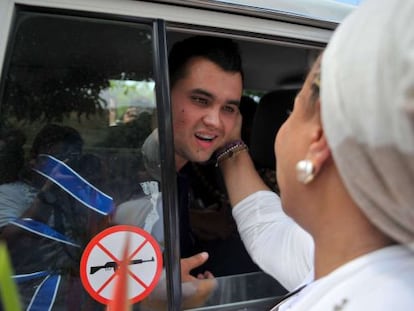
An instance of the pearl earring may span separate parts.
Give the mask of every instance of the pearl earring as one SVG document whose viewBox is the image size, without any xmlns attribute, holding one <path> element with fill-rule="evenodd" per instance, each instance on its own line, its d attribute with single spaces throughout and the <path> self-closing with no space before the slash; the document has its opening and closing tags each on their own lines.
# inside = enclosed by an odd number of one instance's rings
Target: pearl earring
<svg viewBox="0 0 414 311">
<path fill-rule="evenodd" d="M 315 176 L 315 167 L 312 161 L 308 160 L 301 160 L 296 164 L 296 168 L 297 180 L 303 184 L 307 184 L 313 180 Z"/>
</svg>

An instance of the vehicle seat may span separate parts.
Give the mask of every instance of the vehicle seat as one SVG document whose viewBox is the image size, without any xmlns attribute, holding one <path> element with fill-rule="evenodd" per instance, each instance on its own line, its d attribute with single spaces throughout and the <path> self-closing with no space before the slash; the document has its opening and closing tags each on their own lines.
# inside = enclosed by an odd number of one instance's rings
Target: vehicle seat
<svg viewBox="0 0 414 311">
<path fill-rule="evenodd" d="M 255 116 L 253 120 L 250 142 L 250 153 L 257 170 L 269 187 L 278 193 L 275 176 L 276 162 L 274 151 L 274 143 L 276 135 L 281 125 L 285 122 L 293 108 L 294 100 L 299 89 L 294 88 L 292 89 L 278 89 L 265 94 L 260 100 L 256 110 Z"/>
<path fill-rule="evenodd" d="M 254 117 L 257 107 L 257 103 L 252 97 L 245 95 L 244 94 L 241 98 L 240 105 L 240 112 L 243 118 L 241 132 L 241 137 L 244 142 L 249 146 L 250 146 L 250 144 L 251 130 Z"/>
</svg>

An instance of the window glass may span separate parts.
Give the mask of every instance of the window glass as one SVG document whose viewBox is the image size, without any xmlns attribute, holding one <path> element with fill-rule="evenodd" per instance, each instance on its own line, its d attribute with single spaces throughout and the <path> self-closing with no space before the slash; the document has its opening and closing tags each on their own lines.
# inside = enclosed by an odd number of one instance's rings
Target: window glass
<svg viewBox="0 0 414 311">
<path fill-rule="evenodd" d="M 162 217 L 158 217 L 156 204 L 159 193 L 160 171 L 158 148 L 151 140 L 157 140 L 156 132 L 151 135 L 157 124 L 153 72 L 152 27 L 144 24 L 37 12 L 17 11 L 3 76 L 0 112 L 1 183 L 0 188 L 0 223 L 2 236 L 7 242 L 23 306 L 47 310 L 52 303 L 54 310 L 103 310 L 103 305 L 90 297 L 84 290 L 79 277 L 80 261 L 83 251 L 89 240 L 99 232 L 113 224 L 133 224 L 143 227 L 163 244 Z M 96 274 L 113 273 L 103 269 Z M 120 213 L 111 213 L 115 209 Z"/>
</svg>

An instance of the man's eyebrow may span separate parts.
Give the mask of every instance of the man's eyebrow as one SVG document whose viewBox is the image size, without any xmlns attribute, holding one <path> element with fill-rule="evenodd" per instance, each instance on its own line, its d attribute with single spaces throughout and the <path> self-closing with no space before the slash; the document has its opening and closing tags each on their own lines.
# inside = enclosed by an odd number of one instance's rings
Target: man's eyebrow
<svg viewBox="0 0 414 311">
<path fill-rule="evenodd" d="M 215 98 L 215 96 L 211 93 L 203 89 L 197 88 L 195 89 L 194 89 L 190 92 L 193 94 L 203 95 L 210 98 Z"/>
<path fill-rule="evenodd" d="M 213 94 L 203 89 L 197 88 L 198 89 L 194 89 L 190 92 L 193 94 L 196 94 L 203 95 L 212 99 L 216 98 L 215 97 Z M 240 100 L 229 100 L 228 99 L 227 104 L 232 105 L 234 105 L 238 107 L 240 106 Z"/>
<path fill-rule="evenodd" d="M 232 105 L 236 105 L 234 106 L 240 107 L 240 100 L 231 100 L 227 101 L 227 104 Z"/>
</svg>

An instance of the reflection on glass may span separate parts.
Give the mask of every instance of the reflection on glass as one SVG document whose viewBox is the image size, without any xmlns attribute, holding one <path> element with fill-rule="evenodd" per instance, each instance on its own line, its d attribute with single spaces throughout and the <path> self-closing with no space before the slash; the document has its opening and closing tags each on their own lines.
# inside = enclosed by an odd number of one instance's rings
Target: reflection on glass
<svg viewBox="0 0 414 311">
<path fill-rule="evenodd" d="M 152 81 L 117 80 L 109 80 L 109 86 L 100 92 L 100 98 L 107 103 L 109 112 L 109 125 L 113 126 L 130 122 L 138 118 L 140 113 L 153 111 L 155 107 L 154 88 L 156 84 Z"/>
<path fill-rule="evenodd" d="M 132 201 L 134 210 L 145 210 L 145 205 L 133 198 L 158 193 L 158 182 L 146 171 L 141 150 L 142 145 L 157 124 L 152 61 L 152 30 L 147 25 L 19 10 L 16 15 L 5 72 L 1 97 L 0 144 L 1 169 L 0 202 L 0 223 L 1 237 L 7 242 L 23 307 L 42 310 L 103 310 L 107 307 L 96 301 L 85 292 L 80 277 L 80 260 L 84 249 L 92 237 L 113 224 L 112 215 L 118 206 Z"/>
</svg>

